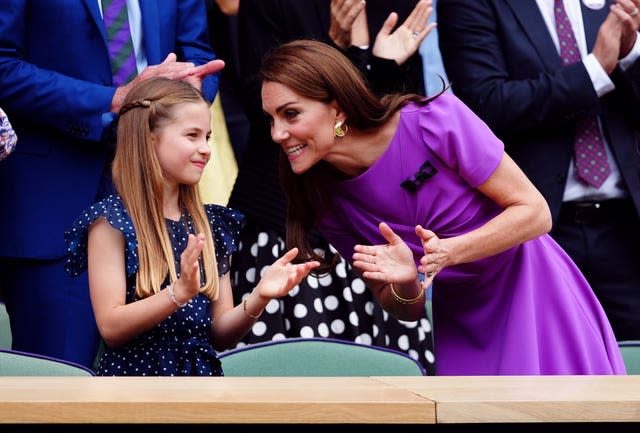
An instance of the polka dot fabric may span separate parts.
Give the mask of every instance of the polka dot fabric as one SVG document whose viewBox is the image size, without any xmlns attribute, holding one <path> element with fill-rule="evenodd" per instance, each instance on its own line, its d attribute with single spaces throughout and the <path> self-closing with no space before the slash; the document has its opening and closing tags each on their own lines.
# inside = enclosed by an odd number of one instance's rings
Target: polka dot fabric
<svg viewBox="0 0 640 433">
<path fill-rule="evenodd" d="M 107 346 L 98 366 L 97 374 L 111 376 L 223 376 L 222 368 L 209 339 L 211 323 L 211 302 L 205 295 L 197 295 L 184 307 L 179 309 L 158 325 L 123 346 L 114 349 Z M 77 275 L 86 270 L 87 262 L 87 229 L 97 218 L 104 217 L 110 225 L 122 232 L 125 238 L 125 256 L 127 272 L 127 303 L 135 302 L 135 275 L 138 266 L 136 237 L 131 220 L 119 196 L 110 196 L 102 201 L 93 205 L 79 217 L 65 234 L 68 250 L 67 271 L 72 275 Z M 205 205 L 214 237 L 219 271 L 221 275 L 229 271 L 231 254 L 237 249 L 240 224 L 243 218 L 242 214 L 234 210 L 216 205 Z M 193 224 L 189 215 L 184 213 L 180 221 L 165 220 L 174 252 L 176 271 L 180 272 L 179 257 L 186 246 L 189 233 L 194 233 Z"/>
<path fill-rule="evenodd" d="M 428 374 L 435 374 L 431 326 L 425 312 L 425 317 L 415 322 L 398 321 L 383 310 L 366 287 L 362 279 L 358 278 L 348 263 L 341 258 L 336 268 L 329 273 L 318 277 L 308 276 L 285 297 L 272 300 L 247 335 L 237 346 L 273 340 L 298 337 L 328 337 L 399 350 L 408 354 L 424 366 Z M 252 223 L 243 228 L 239 250 L 234 256 L 232 267 L 232 280 L 234 284 L 234 302 L 239 303 L 254 287 L 263 269 L 286 251 L 284 241 L 275 231 L 265 230 Z M 315 247 L 335 253 L 334 249 L 323 241 L 317 241 Z"/>
</svg>

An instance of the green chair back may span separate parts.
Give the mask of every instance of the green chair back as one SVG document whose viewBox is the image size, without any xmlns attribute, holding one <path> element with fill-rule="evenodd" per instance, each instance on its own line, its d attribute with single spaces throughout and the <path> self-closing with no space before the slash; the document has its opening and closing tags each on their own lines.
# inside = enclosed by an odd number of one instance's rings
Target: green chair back
<svg viewBox="0 0 640 433">
<path fill-rule="evenodd" d="M 4 303 L 0 302 L 0 348 L 11 348 L 12 341 L 12 337 L 9 319 L 9 317 Z"/>
<path fill-rule="evenodd" d="M 292 338 L 248 345 L 226 351 L 219 354 L 225 376 L 424 376 L 426 371 L 418 362 L 405 353 L 380 347 L 327 338 Z"/>
<path fill-rule="evenodd" d="M 636 375 L 640 375 L 640 340 L 630 340 L 626 341 L 619 341 L 618 344 L 620 348 L 628 374 Z"/>
<path fill-rule="evenodd" d="M 62 360 L 34 354 L 6 349 L 0 349 L 0 376 L 94 376 L 93 371 L 80 365 Z"/>
</svg>

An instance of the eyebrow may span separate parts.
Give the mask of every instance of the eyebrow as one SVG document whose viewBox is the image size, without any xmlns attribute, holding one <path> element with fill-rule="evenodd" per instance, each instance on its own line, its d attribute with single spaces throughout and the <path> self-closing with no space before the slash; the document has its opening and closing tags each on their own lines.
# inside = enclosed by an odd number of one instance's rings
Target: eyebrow
<svg viewBox="0 0 640 433">
<path fill-rule="evenodd" d="M 299 102 L 295 100 L 293 101 L 287 102 L 283 104 L 276 108 L 275 112 L 278 113 L 279 113 L 287 108 L 289 106 L 297 103 Z"/>
<path fill-rule="evenodd" d="M 188 126 L 184 129 L 188 131 L 194 130 L 192 131 L 194 131 L 206 133 L 210 133 L 209 134 L 213 131 L 212 130 L 211 128 L 201 128 L 197 126 Z"/>
</svg>

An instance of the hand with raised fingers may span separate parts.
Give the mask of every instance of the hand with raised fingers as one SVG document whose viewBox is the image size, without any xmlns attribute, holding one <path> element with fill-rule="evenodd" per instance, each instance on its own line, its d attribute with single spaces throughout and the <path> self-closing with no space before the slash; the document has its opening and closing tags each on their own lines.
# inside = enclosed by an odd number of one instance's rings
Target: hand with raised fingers
<svg viewBox="0 0 640 433">
<path fill-rule="evenodd" d="M 180 276 L 174 284 L 173 289 L 174 296 L 181 303 L 191 299 L 199 293 L 201 283 L 200 274 L 200 267 L 199 258 L 203 250 L 205 237 L 202 233 L 195 235 L 189 234 L 187 245 L 180 258 Z"/>
<path fill-rule="evenodd" d="M 353 262 L 353 266 L 361 272 L 363 278 L 384 283 L 405 284 L 415 282 L 417 277 L 417 272 L 412 251 L 409 247 L 385 222 L 379 224 L 380 232 L 388 243 L 381 245 L 357 245 L 354 247 Z"/>
<path fill-rule="evenodd" d="M 214 60 L 210 61 L 205 64 L 197 66 L 178 72 L 174 77 L 174 79 L 183 80 L 188 82 L 199 90 L 202 88 L 202 81 L 206 76 L 220 72 L 225 66 L 225 62 L 219 58 Z"/>
<path fill-rule="evenodd" d="M 426 36 L 436 27 L 436 23 L 428 23 L 428 19 L 433 11 L 431 0 L 420 0 L 415 7 L 407 19 L 393 32 L 398 20 L 398 13 L 392 12 L 386 20 L 377 35 L 372 50 L 373 55 L 381 58 L 395 60 L 397 64 L 401 65 L 419 49 L 420 45 Z"/>
<path fill-rule="evenodd" d="M 331 12 L 331 20 L 328 34 L 335 45 L 344 50 L 348 49 L 352 44 L 352 31 L 354 23 L 364 10 L 365 4 L 365 0 L 331 0 L 330 10 Z M 357 43 L 362 46 L 362 41 L 358 40 Z M 366 19 L 363 15 L 364 21 L 366 27 Z"/>
<path fill-rule="evenodd" d="M 425 284 L 428 284 L 435 276 L 439 272 L 450 263 L 448 251 L 444 247 L 442 240 L 432 231 L 424 228 L 421 225 L 417 225 L 415 231 L 422 243 L 424 254 L 420 260 L 420 264 L 418 267 L 418 271 L 425 274 Z"/>
<path fill-rule="evenodd" d="M 613 13 L 619 18 L 621 27 L 619 60 L 625 57 L 630 53 L 636 42 L 640 25 L 640 0 L 617 0 L 616 4 L 612 5 L 611 12 Z"/>
<path fill-rule="evenodd" d="M 130 82 L 117 88 L 112 99 L 111 111 L 115 113 L 119 111 L 129 91 L 138 83 L 147 79 L 155 77 L 162 77 L 174 79 L 185 73 L 194 69 L 195 65 L 190 62 L 178 62 L 175 53 L 170 53 L 161 64 L 148 66 Z"/>
<path fill-rule="evenodd" d="M 310 261 L 297 264 L 290 263 L 295 259 L 298 254 L 298 248 L 292 248 L 267 268 L 260 280 L 257 287 L 259 295 L 266 299 L 278 298 L 287 294 L 307 276 L 312 270 L 321 264 L 317 261 Z"/>
</svg>

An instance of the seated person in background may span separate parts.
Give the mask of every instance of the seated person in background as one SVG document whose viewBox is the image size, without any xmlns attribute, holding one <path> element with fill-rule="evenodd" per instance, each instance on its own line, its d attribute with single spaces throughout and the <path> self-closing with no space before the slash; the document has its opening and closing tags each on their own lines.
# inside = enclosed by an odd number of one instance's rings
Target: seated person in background
<svg viewBox="0 0 640 433">
<path fill-rule="evenodd" d="M 88 269 L 91 300 L 100 334 L 107 345 L 98 365 L 98 375 L 208 376 L 224 374 L 215 350 L 223 350 L 233 345 L 246 334 L 271 298 L 285 295 L 320 263 L 314 261 L 295 265 L 289 262 L 297 255 L 297 248 L 288 251 L 264 272 L 260 281 L 238 306 L 234 307 L 229 269 L 231 254 L 235 251 L 242 215 L 232 209 L 216 205 L 202 205 L 197 184 L 210 156 L 210 106 L 201 92 L 186 82 L 153 77 L 138 84 L 128 94 L 119 113 L 117 144 L 112 173 L 117 194 L 108 196 L 85 211 L 64 235 L 70 251 L 66 270 L 75 276 Z"/>
<path fill-rule="evenodd" d="M 359 271 L 381 306 L 395 318 L 412 321 L 424 314 L 424 287 L 433 282 L 433 313 L 437 375 L 618 374 L 626 373 L 621 353 L 603 309 L 579 269 L 547 233 L 552 226 L 547 202 L 503 149 L 503 144 L 484 123 L 451 93 L 428 97 L 412 94 L 375 97 L 353 65 L 341 52 L 322 42 L 302 40 L 284 44 L 264 58 L 261 70 L 263 108 L 270 122 L 272 139 L 281 146 L 281 177 L 287 200 L 287 244 L 298 246 L 301 259 L 329 262 L 310 247 L 309 234 L 314 227 Z M 418 279 L 418 272 L 425 273 L 426 280 Z"/>
</svg>

